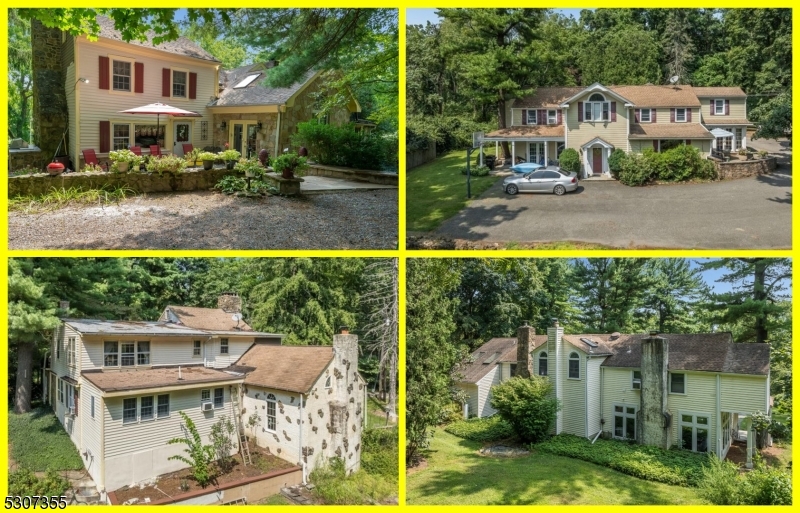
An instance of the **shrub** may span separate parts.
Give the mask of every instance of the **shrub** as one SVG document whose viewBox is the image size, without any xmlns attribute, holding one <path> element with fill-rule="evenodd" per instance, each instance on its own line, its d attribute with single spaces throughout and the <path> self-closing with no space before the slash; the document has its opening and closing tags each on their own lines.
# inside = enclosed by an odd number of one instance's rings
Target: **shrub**
<svg viewBox="0 0 800 513">
<path fill-rule="evenodd" d="M 245 173 L 249 172 L 255 177 L 262 177 L 265 171 L 265 169 L 258 160 L 259 159 L 254 158 L 248 159 L 242 158 L 235 164 L 234 169 L 238 172 Z"/>
<path fill-rule="evenodd" d="M 517 376 L 501 384 L 493 386 L 491 390 L 492 395 L 491 406 L 497 411 L 499 416 L 511 425 L 515 433 L 525 442 L 537 442 L 546 438 L 555 419 L 560 406 L 557 400 L 551 397 L 552 384 L 546 377 L 534 376 L 530 378 L 524 378 Z"/>
<path fill-rule="evenodd" d="M 559 166 L 564 170 L 570 172 L 579 172 L 580 168 L 580 157 L 578 153 L 575 149 L 571 148 L 566 148 L 561 154 L 559 158 Z"/>
<path fill-rule="evenodd" d="M 217 158 L 224 161 L 238 161 L 242 154 L 238 150 L 232 149 L 226 149 L 220 152 L 219 151 Z"/>
<path fill-rule="evenodd" d="M 698 492 L 701 497 L 713 504 L 720 505 L 792 505 L 792 488 L 790 475 L 782 470 L 766 468 L 758 465 L 754 470 L 741 475 L 737 466 L 727 461 L 719 461 L 714 455 L 709 455 L 708 463 L 702 471 L 702 478 L 698 485 Z"/>
<path fill-rule="evenodd" d="M 406 130 L 406 138 L 407 150 L 412 151 L 427 148 L 427 141 L 431 139 L 435 141 L 437 155 L 457 149 L 466 149 L 472 146 L 472 133 L 480 131 L 489 132 L 497 128 L 496 123 L 487 122 L 487 123 L 478 122 L 458 116 L 412 116 L 407 119 Z"/>
<path fill-rule="evenodd" d="M 396 428 L 385 429 L 381 429 L 368 429 L 363 432 L 362 437 L 362 444 L 363 448 L 361 456 L 361 466 L 362 470 L 370 474 L 384 477 L 397 482 L 398 456 L 398 433 Z"/>
<path fill-rule="evenodd" d="M 654 153 L 651 149 L 646 149 L 644 154 L 630 154 L 621 163 L 621 167 L 619 175 L 620 182 L 626 185 L 633 186 L 638 186 L 643 185 L 651 181 L 654 173 L 651 161 L 652 159 L 646 155 Z"/>
<path fill-rule="evenodd" d="M 184 157 L 187 162 L 193 166 L 195 166 L 200 159 L 199 157 L 202 152 L 201 148 L 195 148 L 190 152 L 185 154 Z"/>
<path fill-rule="evenodd" d="M 627 157 L 627 153 L 623 150 L 618 148 L 613 151 L 608 159 L 609 170 L 615 178 L 618 178 L 622 167 L 622 163 Z"/>
<path fill-rule="evenodd" d="M 783 423 L 777 420 L 773 420 L 768 429 L 770 435 L 772 435 L 774 439 L 779 440 L 791 440 L 791 431 L 790 427 Z"/>
<path fill-rule="evenodd" d="M 514 436 L 514 429 L 510 424 L 498 415 L 495 415 L 487 418 L 477 418 L 466 420 L 461 420 L 450 424 L 444 428 L 445 431 L 461 438 L 477 442 L 491 442 L 506 439 Z"/>
<path fill-rule="evenodd" d="M 150 159 L 146 166 L 147 171 L 161 175 L 165 173 L 175 173 L 173 174 L 181 173 L 185 168 L 187 164 L 186 160 L 173 155 L 166 155 L 164 156 Z"/>
<path fill-rule="evenodd" d="M 698 484 L 698 493 L 700 497 L 713 504 L 720 505 L 734 505 L 739 504 L 739 495 L 741 484 L 738 477 L 739 473 L 738 467 L 731 462 L 720 460 L 712 454 L 709 454 L 707 464 L 702 470 L 702 477 Z"/>
<path fill-rule="evenodd" d="M 84 172 L 103 172 L 105 171 L 100 165 L 96 164 L 87 164 L 79 171 Z"/>
<path fill-rule="evenodd" d="M 741 503 L 751 505 L 792 505 L 792 487 L 791 478 L 789 474 L 781 470 L 772 468 L 759 468 L 745 475 L 746 486 L 741 487 L 742 492 Z"/>
<path fill-rule="evenodd" d="M 281 173 L 285 170 L 290 170 L 297 174 L 301 174 L 302 171 L 308 168 L 307 159 L 299 156 L 295 153 L 286 153 L 272 160 L 272 166 L 276 173 Z"/>
<path fill-rule="evenodd" d="M 203 445 L 201 437 L 192 419 L 182 411 L 179 412 L 186 426 L 186 435 L 182 438 L 173 438 L 166 443 L 171 444 L 183 444 L 187 446 L 184 451 L 188 456 L 184 456 L 179 454 L 168 457 L 168 460 L 178 460 L 190 466 L 194 478 L 201 487 L 208 485 L 213 478 L 213 474 L 211 468 L 211 464 L 215 458 L 215 451 L 213 445 Z"/>
<path fill-rule="evenodd" d="M 386 165 L 392 166 L 397 159 L 396 140 L 396 135 L 384 134 L 377 132 L 364 133 L 356 131 L 353 124 L 346 124 L 341 126 L 325 125 L 314 120 L 298 124 L 298 133 L 292 136 L 292 144 L 299 146 L 305 146 L 308 150 L 310 156 L 320 164 L 341 166 L 362 169 L 379 169 Z"/>
<path fill-rule="evenodd" d="M 485 165 L 483 166 L 470 166 L 470 176 L 488 176 L 491 170 Z M 467 169 L 465 165 L 461 170 L 461 175 L 467 175 Z"/>
<path fill-rule="evenodd" d="M 43 496 L 61 496 L 70 485 L 69 481 L 61 476 L 54 469 L 48 469 L 44 478 L 37 478 L 31 470 L 24 467 L 8 474 L 8 493 L 12 496 L 30 496 L 34 495 Z"/>
<path fill-rule="evenodd" d="M 451 402 L 445 407 L 441 409 L 441 415 L 440 424 L 448 424 L 456 422 L 463 420 L 463 414 L 462 405 L 457 402 Z"/>
<path fill-rule="evenodd" d="M 235 431 L 233 423 L 229 418 L 223 415 L 216 423 L 212 425 L 209 437 L 217 459 L 217 462 L 222 472 L 227 472 L 233 467 L 233 459 L 231 456 L 231 452 L 236 446 L 232 437 Z"/>
<path fill-rule="evenodd" d="M 363 471 L 359 471 L 350 475 L 346 475 L 344 461 L 339 458 L 333 458 L 325 464 L 316 468 L 310 475 L 309 479 L 315 486 L 313 494 L 325 504 L 337 504 L 341 505 L 356 504 L 362 504 L 369 501 L 381 501 L 397 493 L 396 483 L 381 477 Z"/>
<path fill-rule="evenodd" d="M 655 447 L 628 443 L 620 441 L 598 439 L 593 445 L 590 440 L 572 435 L 562 434 L 535 445 L 535 449 L 549 453 L 574 458 L 604 466 L 638 478 L 680 486 L 697 486 L 702 478 L 702 470 L 707 460 L 705 455 L 681 449 L 666 450 Z"/>
</svg>

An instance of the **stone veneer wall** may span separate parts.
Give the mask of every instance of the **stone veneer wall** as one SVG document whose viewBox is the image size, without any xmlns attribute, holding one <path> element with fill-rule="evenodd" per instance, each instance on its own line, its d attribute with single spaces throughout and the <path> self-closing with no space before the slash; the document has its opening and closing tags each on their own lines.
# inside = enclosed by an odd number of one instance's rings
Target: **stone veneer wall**
<svg viewBox="0 0 800 513">
<path fill-rule="evenodd" d="M 32 46 L 32 57 L 33 143 L 41 149 L 44 155 L 54 155 L 67 124 L 67 103 L 65 91 L 65 79 L 61 64 L 61 30 L 54 28 L 48 28 L 34 18 L 31 22 Z M 68 148 L 63 148 L 64 154 Z"/>
<path fill-rule="evenodd" d="M 35 149 L 9 150 L 9 170 L 14 171 L 26 168 L 33 168 L 41 170 L 44 170 L 52 155 L 45 154 L 39 148 Z"/>
<path fill-rule="evenodd" d="M 320 176 L 353 180 L 386 185 L 398 185 L 398 174 L 384 173 L 377 171 L 355 169 L 335 166 L 331 166 L 316 164 L 312 164 L 303 173 L 308 176 Z"/>
<path fill-rule="evenodd" d="M 743 178 L 757 175 L 770 173 L 776 169 L 777 165 L 777 161 L 776 157 L 769 157 L 765 159 L 741 160 L 732 160 L 728 162 L 722 162 L 715 158 L 711 158 L 717 170 L 720 180 L 725 180 Z"/>
<path fill-rule="evenodd" d="M 275 131 L 277 128 L 277 113 L 254 113 L 250 114 L 213 114 L 213 130 L 212 145 L 220 149 L 224 148 L 224 144 L 228 141 L 228 136 L 232 120 L 255 120 L 262 123 L 262 128 L 257 132 L 256 139 L 256 157 L 259 150 L 266 148 L 271 156 L 275 157 Z M 217 128 L 222 122 L 226 122 L 226 128 Z"/>
<path fill-rule="evenodd" d="M 128 187 L 137 193 L 209 190 L 224 176 L 237 173 L 235 171 L 215 168 L 207 171 L 202 169 L 185 171 L 177 175 L 168 175 L 160 176 L 156 174 L 140 173 L 131 173 L 125 174 L 117 173 L 95 172 L 65 173 L 53 177 L 45 174 L 28 175 L 8 178 L 8 198 L 19 196 L 35 196 L 45 194 L 53 188 L 62 188 L 68 189 L 74 187 L 81 190 L 98 189 L 105 186 L 109 188 L 120 187 Z"/>
</svg>

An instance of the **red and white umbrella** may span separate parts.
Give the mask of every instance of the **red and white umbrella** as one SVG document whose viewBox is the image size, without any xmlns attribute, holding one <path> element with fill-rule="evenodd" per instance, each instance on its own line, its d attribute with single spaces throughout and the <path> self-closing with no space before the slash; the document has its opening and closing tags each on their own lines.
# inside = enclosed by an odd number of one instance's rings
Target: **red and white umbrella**
<svg viewBox="0 0 800 513">
<path fill-rule="evenodd" d="M 137 115 L 157 115 L 157 129 L 156 134 L 158 134 L 160 130 L 160 115 L 162 114 L 174 117 L 202 117 L 202 115 L 195 112 L 182 109 L 161 103 L 157 102 L 140 107 L 120 111 L 120 113 L 125 113 Z"/>
</svg>

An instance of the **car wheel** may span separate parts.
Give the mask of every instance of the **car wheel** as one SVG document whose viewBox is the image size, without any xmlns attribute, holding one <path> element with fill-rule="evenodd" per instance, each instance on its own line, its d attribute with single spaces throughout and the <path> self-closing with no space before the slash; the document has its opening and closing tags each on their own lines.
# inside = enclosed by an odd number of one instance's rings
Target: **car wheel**
<svg viewBox="0 0 800 513">
<path fill-rule="evenodd" d="M 562 185 L 556 185 L 554 188 L 553 193 L 556 195 L 564 195 L 566 191 L 565 187 Z"/>
<path fill-rule="evenodd" d="M 506 192 L 511 195 L 516 195 L 518 192 L 518 188 L 517 186 L 513 184 L 509 184 L 506 188 Z"/>
</svg>

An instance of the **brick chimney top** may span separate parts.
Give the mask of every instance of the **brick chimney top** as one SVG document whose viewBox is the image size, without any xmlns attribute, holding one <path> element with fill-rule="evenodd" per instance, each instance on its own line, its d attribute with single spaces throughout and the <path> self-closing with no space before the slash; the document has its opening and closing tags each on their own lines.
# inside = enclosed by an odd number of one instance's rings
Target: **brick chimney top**
<svg viewBox="0 0 800 513">
<path fill-rule="evenodd" d="M 345 335 L 349 334 L 349 327 L 347 326 L 340 326 L 339 330 L 340 332 L 340 334 Z"/>
</svg>

